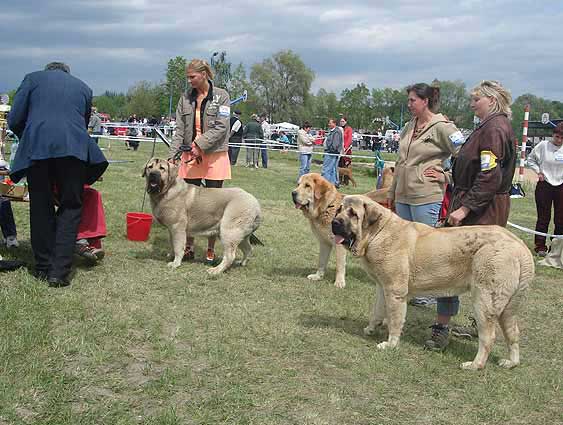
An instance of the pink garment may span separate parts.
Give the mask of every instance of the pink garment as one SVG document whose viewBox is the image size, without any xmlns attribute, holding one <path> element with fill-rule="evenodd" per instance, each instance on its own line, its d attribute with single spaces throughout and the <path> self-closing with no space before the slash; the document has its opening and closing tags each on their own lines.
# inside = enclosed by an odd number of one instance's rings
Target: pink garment
<svg viewBox="0 0 563 425">
<path fill-rule="evenodd" d="M 98 191 L 88 186 L 85 185 L 83 195 L 83 205 L 81 219 L 76 240 L 83 239 L 88 239 L 91 246 L 97 248 L 101 248 L 101 238 L 105 237 L 107 233 L 105 218 L 101 195 Z"/>
<path fill-rule="evenodd" d="M 190 159 L 190 154 L 186 153 L 186 152 L 182 154 L 182 160 L 178 174 L 180 178 L 189 179 L 226 180 L 231 179 L 231 172 L 230 163 L 227 150 L 222 152 L 215 152 L 207 154 L 203 152 L 201 158 L 202 160 L 199 164 L 194 160 L 188 163 L 184 162 Z"/>
</svg>

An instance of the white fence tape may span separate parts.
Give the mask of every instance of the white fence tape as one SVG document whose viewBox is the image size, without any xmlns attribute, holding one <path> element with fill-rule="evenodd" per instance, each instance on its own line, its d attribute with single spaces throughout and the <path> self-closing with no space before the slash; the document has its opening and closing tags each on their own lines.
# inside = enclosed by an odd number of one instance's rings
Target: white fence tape
<svg viewBox="0 0 563 425">
<path fill-rule="evenodd" d="M 546 237 L 552 237 L 558 239 L 563 239 L 563 235 L 557 235 L 546 233 L 538 232 L 534 230 L 525 227 L 509 222 L 507 224 L 512 227 L 524 232 L 530 234 L 538 235 Z"/>
</svg>

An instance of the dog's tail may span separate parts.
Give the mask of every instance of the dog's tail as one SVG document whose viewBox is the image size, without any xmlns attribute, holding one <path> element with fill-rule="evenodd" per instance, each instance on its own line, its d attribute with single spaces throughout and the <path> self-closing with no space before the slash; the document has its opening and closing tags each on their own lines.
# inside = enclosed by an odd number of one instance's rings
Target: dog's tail
<svg viewBox="0 0 563 425">
<path fill-rule="evenodd" d="M 253 233 L 252 233 L 249 240 L 252 245 L 257 245 L 264 246 L 263 242 Z"/>
</svg>

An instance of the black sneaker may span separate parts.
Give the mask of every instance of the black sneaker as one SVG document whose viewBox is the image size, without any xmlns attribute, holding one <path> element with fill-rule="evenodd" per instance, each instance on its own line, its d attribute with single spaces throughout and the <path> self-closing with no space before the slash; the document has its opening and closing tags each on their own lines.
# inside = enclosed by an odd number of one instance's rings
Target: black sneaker
<svg viewBox="0 0 563 425">
<path fill-rule="evenodd" d="M 94 264 L 98 262 L 98 258 L 95 254 L 94 252 L 94 248 L 87 244 L 81 243 L 76 243 L 75 246 L 75 255 L 83 259 L 92 264 Z"/>
<path fill-rule="evenodd" d="M 449 342 L 449 330 L 448 326 L 436 323 L 430 327 L 432 330 L 431 338 L 425 341 L 424 348 L 434 351 L 443 351 L 447 346 Z"/>
</svg>

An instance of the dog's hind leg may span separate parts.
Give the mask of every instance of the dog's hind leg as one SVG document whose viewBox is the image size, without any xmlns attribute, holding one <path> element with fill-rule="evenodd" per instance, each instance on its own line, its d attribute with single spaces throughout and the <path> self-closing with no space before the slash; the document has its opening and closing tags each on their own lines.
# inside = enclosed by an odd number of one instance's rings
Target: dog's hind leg
<svg viewBox="0 0 563 425">
<path fill-rule="evenodd" d="M 499 324 L 503 332 L 504 338 L 508 347 L 509 353 L 509 359 L 501 359 L 499 362 L 499 366 L 510 369 L 516 366 L 520 363 L 519 346 L 519 329 L 517 321 L 516 308 L 515 304 L 516 302 L 513 298 L 499 317 Z"/>
<path fill-rule="evenodd" d="M 356 182 L 352 176 L 350 176 L 349 179 L 351 182 L 353 186 L 353 187 L 357 187 L 357 186 Z"/>
<path fill-rule="evenodd" d="M 252 251 L 252 246 L 250 242 L 250 235 L 243 239 L 239 245 L 239 247 L 243 254 L 243 257 L 239 264 L 242 266 L 246 266 L 249 257 Z"/>
<path fill-rule="evenodd" d="M 235 259 L 236 255 L 236 250 L 238 243 L 234 242 L 221 240 L 223 247 L 223 257 L 221 262 L 218 266 L 208 269 L 207 272 L 211 275 L 217 275 L 228 269 L 233 263 Z"/>
<path fill-rule="evenodd" d="M 465 362 L 461 364 L 461 368 L 467 370 L 476 370 L 484 368 L 493 345 L 495 338 L 495 315 L 492 308 L 493 302 L 489 292 L 480 290 L 475 287 L 472 292 L 474 312 L 478 330 L 479 345 L 477 354 L 472 362 Z"/>
</svg>

